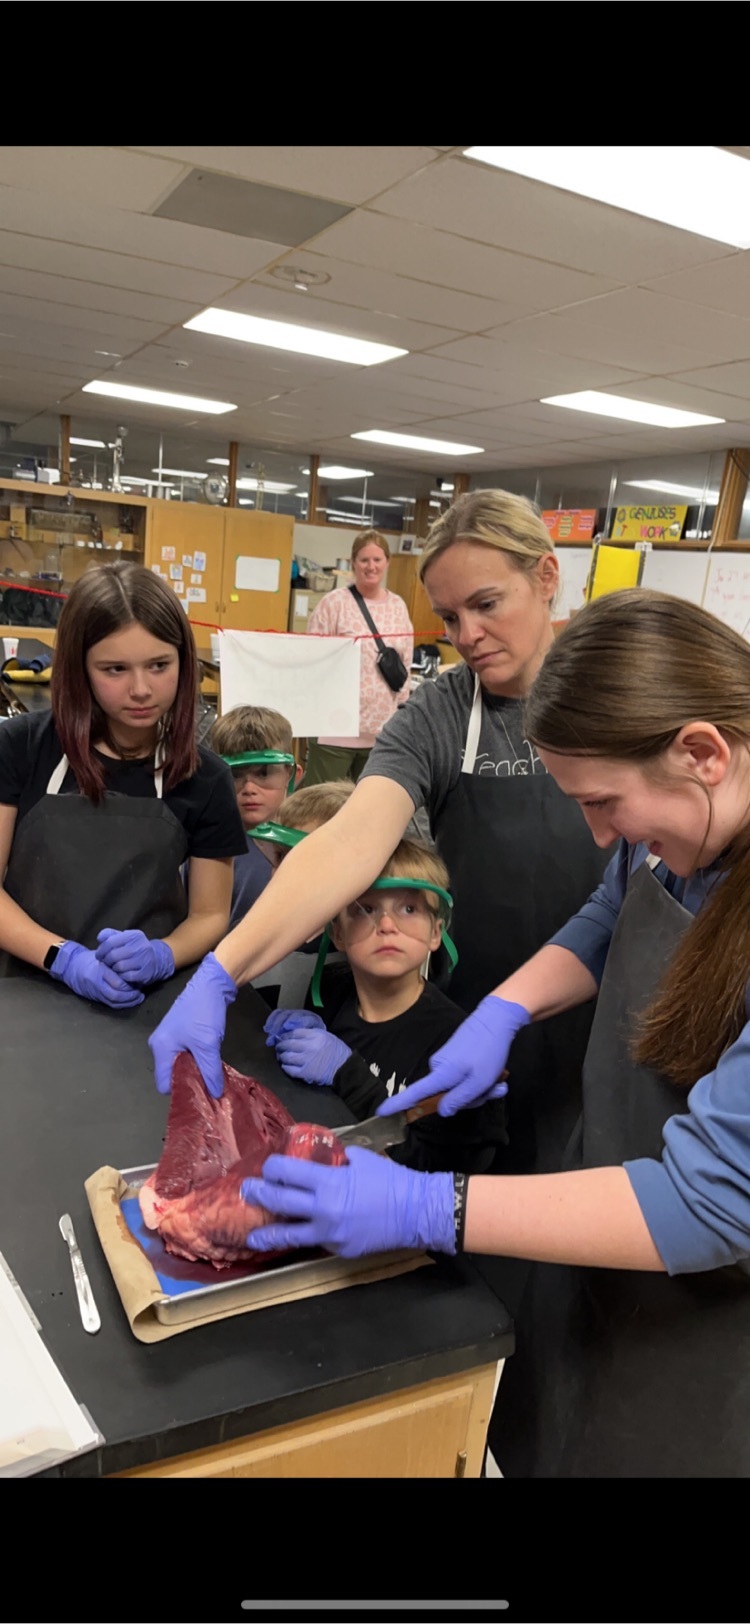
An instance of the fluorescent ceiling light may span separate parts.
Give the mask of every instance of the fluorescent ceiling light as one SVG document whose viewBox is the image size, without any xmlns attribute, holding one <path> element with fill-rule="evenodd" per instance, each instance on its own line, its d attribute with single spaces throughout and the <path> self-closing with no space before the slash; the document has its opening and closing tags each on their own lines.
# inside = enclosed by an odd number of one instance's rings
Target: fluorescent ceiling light
<svg viewBox="0 0 750 1624">
<path fill-rule="evenodd" d="M 329 465 L 318 468 L 318 476 L 323 478 L 337 480 L 349 480 L 357 478 L 367 478 L 374 477 L 372 470 L 348 468 L 340 465 Z"/>
<path fill-rule="evenodd" d="M 105 380 L 95 380 L 82 387 L 82 391 L 94 394 L 161 407 L 179 409 L 218 415 L 224 414 L 237 409 L 236 404 L 217 401 L 175 393 L 109 382 Z"/>
<path fill-rule="evenodd" d="M 123 473 L 121 477 L 123 485 L 155 486 L 158 485 L 158 481 L 152 477 L 147 478 L 143 478 L 139 476 L 127 475 Z M 162 481 L 161 488 L 176 488 L 171 481 Z"/>
<path fill-rule="evenodd" d="M 750 170 L 746 159 L 715 146 L 592 146 L 472 147 L 465 150 L 464 156 L 708 238 L 740 248 L 750 247 Z"/>
<path fill-rule="evenodd" d="M 105 442 L 100 440 L 71 437 L 70 444 L 82 447 L 105 448 Z"/>
<path fill-rule="evenodd" d="M 364 366 L 379 364 L 407 354 L 404 349 L 351 337 L 319 328 L 303 326 L 211 307 L 182 325 L 188 329 L 271 348 Z"/>
<path fill-rule="evenodd" d="M 668 428 L 677 428 L 724 423 L 723 418 L 701 414 L 597 391 L 590 390 L 542 398 L 541 403 L 567 408 L 587 413 Z"/>
<path fill-rule="evenodd" d="M 288 483 L 280 483 L 272 481 L 260 481 L 255 478 L 241 478 L 236 483 L 236 489 L 241 490 L 256 490 L 260 489 L 272 493 L 288 493 L 296 491 L 296 485 Z"/>
<path fill-rule="evenodd" d="M 208 477 L 205 472 L 197 472 L 163 467 L 160 473 L 183 478 L 198 480 L 204 480 Z M 158 475 L 160 471 L 158 468 L 153 468 L 152 473 Z"/>
<path fill-rule="evenodd" d="M 450 455 L 459 456 L 477 454 L 483 452 L 484 448 L 475 446 L 441 441 L 422 437 L 379 430 L 372 430 L 355 433 L 349 437 L 361 440 L 423 451 L 435 452 Z"/>
<path fill-rule="evenodd" d="M 366 506 L 373 507 L 398 507 L 403 504 L 398 500 L 387 500 L 374 497 L 366 497 Z M 361 495 L 342 495 L 341 500 L 345 502 L 356 503 L 362 503 L 363 499 Z"/>
<path fill-rule="evenodd" d="M 229 458 L 216 457 L 215 458 L 207 459 L 207 463 L 212 465 L 229 466 Z"/>
<path fill-rule="evenodd" d="M 239 498 L 239 506 L 255 507 L 255 503 L 253 499 L 249 498 Z"/>
<path fill-rule="evenodd" d="M 703 501 L 712 504 L 717 503 L 719 495 L 718 491 L 707 491 L 701 488 L 683 486 L 683 485 L 653 480 L 630 480 L 622 481 L 624 485 L 689 497 L 698 502 Z"/>
<path fill-rule="evenodd" d="M 417 501 L 414 496 L 394 496 L 392 499 L 400 504 L 406 503 L 413 504 Z"/>
</svg>

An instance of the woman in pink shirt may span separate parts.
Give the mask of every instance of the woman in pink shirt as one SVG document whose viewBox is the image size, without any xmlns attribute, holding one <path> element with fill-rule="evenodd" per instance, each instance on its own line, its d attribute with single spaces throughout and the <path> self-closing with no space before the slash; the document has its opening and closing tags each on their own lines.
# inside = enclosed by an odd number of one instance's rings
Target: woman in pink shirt
<svg viewBox="0 0 750 1624">
<path fill-rule="evenodd" d="M 358 602 L 349 588 L 341 588 L 327 594 L 310 616 L 309 633 L 357 637 L 361 639 L 360 719 L 358 736 L 350 738 L 319 738 L 310 740 L 304 782 L 305 786 L 343 778 L 357 780 L 379 733 L 395 711 L 409 696 L 412 681 L 408 675 L 400 691 L 394 692 L 383 677 L 377 663 L 379 652 L 377 641 L 367 626 Z M 414 636 L 412 624 L 404 601 L 384 586 L 390 553 L 387 539 L 380 532 L 370 530 L 357 535 L 352 547 L 352 564 L 355 587 L 366 601 L 368 611 L 387 647 L 397 651 L 408 673 L 411 666 Z"/>
</svg>

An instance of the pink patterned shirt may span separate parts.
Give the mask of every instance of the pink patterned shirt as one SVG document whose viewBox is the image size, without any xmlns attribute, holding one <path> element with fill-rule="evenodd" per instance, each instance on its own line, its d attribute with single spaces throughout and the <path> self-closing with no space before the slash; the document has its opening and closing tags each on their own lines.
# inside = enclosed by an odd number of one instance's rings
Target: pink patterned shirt
<svg viewBox="0 0 750 1624">
<path fill-rule="evenodd" d="M 411 689 L 410 676 L 398 694 L 392 691 L 381 675 L 376 663 L 378 648 L 358 605 L 347 587 L 333 590 L 324 597 L 309 617 L 309 633 L 361 637 L 360 736 L 355 738 L 320 737 L 320 744 L 360 749 L 370 749 L 385 724 L 408 697 Z M 396 648 L 409 672 L 413 653 L 413 628 L 403 598 L 388 590 L 383 598 L 366 600 L 368 609 L 387 646 Z"/>
</svg>

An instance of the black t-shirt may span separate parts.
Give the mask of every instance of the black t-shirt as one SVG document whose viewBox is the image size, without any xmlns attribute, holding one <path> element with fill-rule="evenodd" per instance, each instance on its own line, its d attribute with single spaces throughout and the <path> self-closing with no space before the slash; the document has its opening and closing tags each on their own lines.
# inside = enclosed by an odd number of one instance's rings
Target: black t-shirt
<svg viewBox="0 0 750 1624">
<path fill-rule="evenodd" d="M 381 1102 L 427 1074 L 429 1059 L 461 1025 L 466 1015 L 434 983 L 426 982 L 415 1005 L 389 1022 L 366 1022 L 359 1014 L 352 971 L 347 966 L 326 968 L 322 983 L 323 1017 L 329 1030 L 353 1050 L 335 1075 L 333 1087 L 359 1121 L 374 1115 Z M 429 1117 L 411 1126 L 406 1142 L 388 1151 L 393 1159 L 422 1171 L 483 1172 L 489 1167 L 498 1145 L 506 1142 L 503 1107 L 501 1102 L 464 1111 L 452 1118 Z"/>
<path fill-rule="evenodd" d="M 242 855 L 248 850 L 230 770 L 222 760 L 204 746 L 199 746 L 199 765 L 193 776 L 163 793 L 163 801 L 186 830 L 189 857 L 224 859 Z M 63 753 L 51 712 L 39 712 L 7 719 L 0 724 L 0 805 L 18 807 L 17 825 L 46 793 L 49 780 Z M 156 798 L 153 757 L 121 762 L 97 752 L 104 769 L 106 790 L 135 797 Z M 69 768 L 60 793 L 77 793 L 76 779 Z"/>
</svg>

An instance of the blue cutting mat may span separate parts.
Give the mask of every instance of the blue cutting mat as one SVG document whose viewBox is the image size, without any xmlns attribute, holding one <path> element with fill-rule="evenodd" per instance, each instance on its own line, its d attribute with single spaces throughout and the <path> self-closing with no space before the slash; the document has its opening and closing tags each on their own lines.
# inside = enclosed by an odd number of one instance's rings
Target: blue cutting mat
<svg viewBox="0 0 750 1624">
<path fill-rule="evenodd" d="M 165 1296 L 176 1297 L 209 1285 L 215 1286 L 228 1281 L 244 1279 L 264 1271 L 265 1259 L 261 1265 L 241 1263 L 218 1269 L 207 1263 L 192 1262 L 176 1257 L 169 1253 L 157 1232 L 148 1229 L 144 1222 L 137 1197 L 129 1197 L 121 1201 L 121 1210 L 129 1231 L 139 1245 L 156 1273 L 161 1288 Z M 269 1260 L 270 1267 L 278 1267 L 278 1259 Z M 298 1252 L 295 1261 L 304 1255 Z"/>
</svg>

